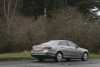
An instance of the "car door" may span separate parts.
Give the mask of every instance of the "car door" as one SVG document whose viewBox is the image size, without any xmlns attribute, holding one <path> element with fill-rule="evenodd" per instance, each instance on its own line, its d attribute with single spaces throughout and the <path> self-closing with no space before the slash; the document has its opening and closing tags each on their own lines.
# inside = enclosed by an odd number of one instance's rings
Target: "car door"
<svg viewBox="0 0 100 67">
<path fill-rule="evenodd" d="M 71 49 L 70 50 L 70 57 L 75 58 L 79 58 L 81 54 L 81 53 L 78 49 L 76 44 L 70 41 L 68 41 L 68 45 Z"/>
<path fill-rule="evenodd" d="M 66 57 L 70 57 L 70 51 L 71 49 L 68 45 L 67 41 L 62 41 L 58 44 L 60 44 L 61 49 L 63 53 L 63 55 L 66 59 Z"/>
</svg>

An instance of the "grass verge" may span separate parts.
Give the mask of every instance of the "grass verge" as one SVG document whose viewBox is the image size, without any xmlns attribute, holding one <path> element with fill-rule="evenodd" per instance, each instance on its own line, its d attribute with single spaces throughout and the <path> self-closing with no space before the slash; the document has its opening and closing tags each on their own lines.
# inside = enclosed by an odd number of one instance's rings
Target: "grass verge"
<svg viewBox="0 0 100 67">
<path fill-rule="evenodd" d="M 13 60 L 26 59 L 32 59 L 31 55 L 29 54 L 31 53 L 26 52 L 28 53 L 23 53 L 25 52 L 21 53 L 12 53 L 0 54 L 0 60 Z"/>
<path fill-rule="evenodd" d="M 100 54 L 90 54 L 90 58 L 93 59 L 100 59 Z"/>
</svg>

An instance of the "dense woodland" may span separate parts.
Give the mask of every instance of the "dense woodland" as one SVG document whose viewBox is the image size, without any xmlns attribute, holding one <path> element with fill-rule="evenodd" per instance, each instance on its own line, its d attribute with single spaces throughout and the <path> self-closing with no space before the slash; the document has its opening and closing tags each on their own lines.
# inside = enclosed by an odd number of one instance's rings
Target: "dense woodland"
<svg viewBox="0 0 100 67">
<path fill-rule="evenodd" d="M 34 45 L 39 44 L 50 40 L 61 39 L 59 40 L 65 39 L 70 40 L 74 42 L 80 46 L 83 47 L 87 48 L 90 52 L 95 53 L 100 53 L 100 21 L 99 17 L 89 13 L 89 9 L 95 7 L 100 7 L 100 3 L 99 0 L 0 0 L 0 53 L 18 52 L 27 51 L 25 50 L 30 51 L 33 44 Z"/>
</svg>

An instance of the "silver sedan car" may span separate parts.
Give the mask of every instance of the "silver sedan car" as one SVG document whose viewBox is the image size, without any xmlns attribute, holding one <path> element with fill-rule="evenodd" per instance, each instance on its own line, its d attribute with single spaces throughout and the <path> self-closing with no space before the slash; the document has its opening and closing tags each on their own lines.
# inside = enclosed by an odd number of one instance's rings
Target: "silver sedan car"
<svg viewBox="0 0 100 67">
<path fill-rule="evenodd" d="M 31 56 L 36 58 L 40 61 L 43 61 L 48 58 L 51 58 L 58 62 L 62 61 L 62 59 L 66 59 L 67 61 L 71 59 L 82 59 L 80 60 L 84 61 L 88 60 L 89 54 L 88 50 L 80 47 L 76 45 L 76 44 L 71 41 L 65 40 L 51 40 L 51 41 L 38 45 L 33 46 L 31 52 Z"/>
</svg>

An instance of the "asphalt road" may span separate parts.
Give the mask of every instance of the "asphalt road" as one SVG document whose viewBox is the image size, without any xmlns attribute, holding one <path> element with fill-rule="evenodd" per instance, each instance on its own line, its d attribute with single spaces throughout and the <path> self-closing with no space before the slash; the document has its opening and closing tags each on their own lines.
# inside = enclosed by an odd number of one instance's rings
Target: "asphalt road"
<svg viewBox="0 0 100 67">
<path fill-rule="evenodd" d="M 52 60 L 47 60 L 44 62 L 39 62 L 36 60 L 17 60 L 13 61 L 15 60 L 11 61 L 13 60 L 5 61 L 0 61 L 0 67 L 100 67 L 100 59 L 89 59 L 88 61 L 84 61 L 84 62 L 80 60 L 72 60 L 68 62 L 65 61 L 61 62 L 55 62 Z"/>
</svg>

